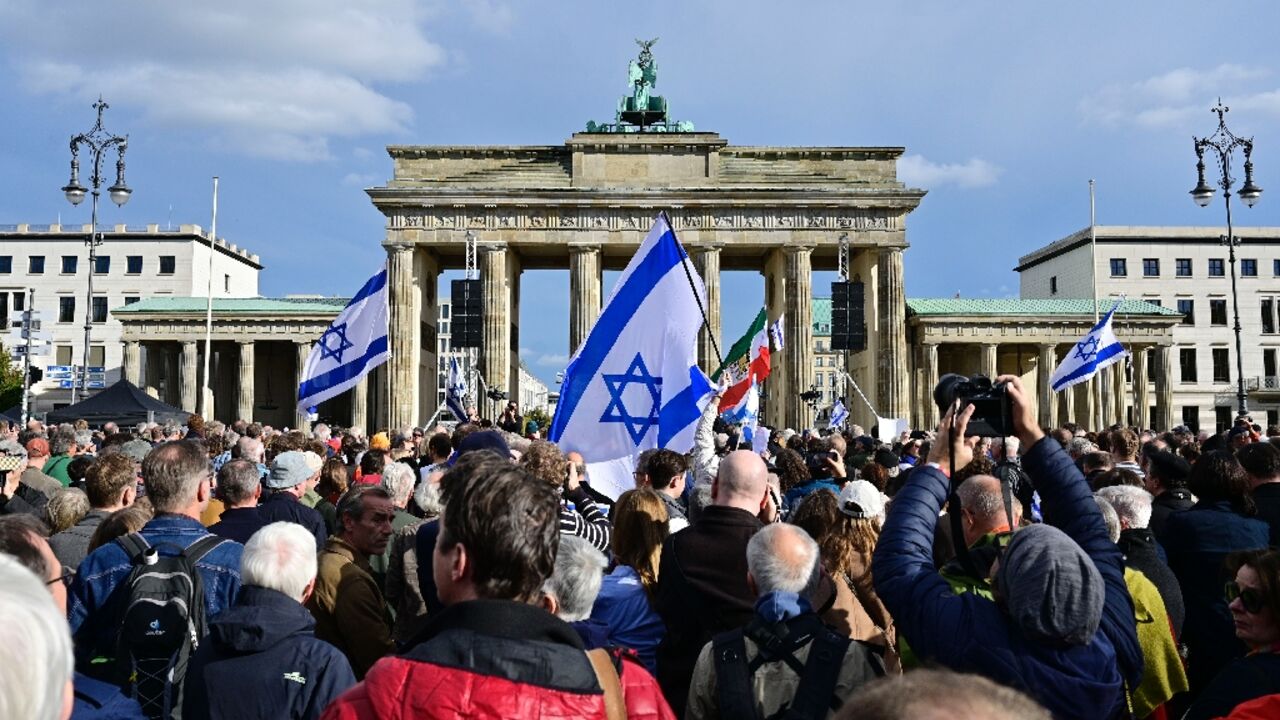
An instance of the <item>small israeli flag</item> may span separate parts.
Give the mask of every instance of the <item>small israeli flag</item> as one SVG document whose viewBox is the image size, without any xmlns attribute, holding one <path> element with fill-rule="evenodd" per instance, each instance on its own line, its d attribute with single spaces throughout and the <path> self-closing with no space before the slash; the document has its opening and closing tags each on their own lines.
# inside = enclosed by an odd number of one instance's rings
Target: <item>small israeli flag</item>
<svg viewBox="0 0 1280 720">
<path fill-rule="evenodd" d="M 848 416 L 848 411 L 841 399 L 837 399 L 831 409 L 830 416 L 829 429 L 836 429 L 842 427 Z"/>
<path fill-rule="evenodd" d="M 1071 349 L 1057 366 L 1051 377 L 1051 386 L 1053 391 L 1058 392 L 1090 379 L 1100 370 L 1126 358 L 1129 354 L 1115 336 L 1111 324 L 1112 317 L 1121 301 L 1117 300 L 1113 306 L 1091 331 Z"/>
<path fill-rule="evenodd" d="M 314 345 L 303 367 L 302 378 L 297 394 L 297 408 L 303 412 L 353 387 L 369 372 L 389 359 L 387 271 L 385 266 L 365 283 Z"/>
<path fill-rule="evenodd" d="M 774 343 L 775 349 L 780 350 L 784 349 L 784 329 L 785 315 L 781 315 L 776 321 L 769 326 L 769 333 Z"/>
<path fill-rule="evenodd" d="M 468 419 L 465 401 L 468 390 L 464 375 L 459 368 L 456 356 L 450 358 L 450 369 L 448 377 L 446 392 L 446 405 L 460 423 L 465 423 Z"/>
<path fill-rule="evenodd" d="M 697 338 L 703 319 L 700 307 L 705 306 L 705 289 L 664 214 L 660 215 L 621 276 L 588 336 L 568 365 L 548 438 L 566 452 L 577 451 L 584 457 L 594 488 L 613 497 L 634 486 L 633 470 L 636 456 L 645 449 L 664 448 L 684 453 L 692 448 L 696 423 L 715 390 L 697 363 Z"/>
</svg>

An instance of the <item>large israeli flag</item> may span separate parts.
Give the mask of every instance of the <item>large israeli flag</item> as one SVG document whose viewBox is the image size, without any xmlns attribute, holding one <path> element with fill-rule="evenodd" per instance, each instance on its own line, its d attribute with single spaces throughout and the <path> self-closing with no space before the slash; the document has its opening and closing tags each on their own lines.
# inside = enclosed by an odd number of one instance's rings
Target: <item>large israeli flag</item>
<svg viewBox="0 0 1280 720">
<path fill-rule="evenodd" d="M 1058 365 L 1051 377 L 1051 386 L 1053 391 L 1057 392 L 1088 380 L 1100 370 L 1125 358 L 1129 354 L 1115 336 L 1111 324 L 1112 317 L 1121 301 L 1117 300 L 1113 306 L 1083 339 L 1079 341 Z"/>
<path fill-rule="evenodd" d="M 376 275 L 369 279 L 315 343 L 304 365 L 297 394 L 299 411 L 308 412 L 318 404 L 343 392 L 356 385 L 367 374 L 390 357 L 388 341 L 388 311 L 387 272 L 385 265 Z"/>
<path fill-rule="evenodd" d="M 466 411 L 465 398 L 468 390 L 464 375 L 458 366 L 457 357 L 450 357 L 450 369 L 447 382 L 446 397 L 446 405 L 460 423 L 468 422 L 468 415 Z"/>
<path fill-rule="evenodd" d="M 580 452 L 587 464 L 592 487 L 613 497 L 634 486 L 633 472 L 635 457 L 643 450 L 662 447 L 684 453 L 692 448 L 695 426 L 706 403 L 712 399 L 714 388 L 697 364 L 697 339 L 706 295 L 701 281 L 663 213 L 659 218 L 620 277 L 593 328 L 569 363 L 548 437 L 565 451 Z"/>
</svg>

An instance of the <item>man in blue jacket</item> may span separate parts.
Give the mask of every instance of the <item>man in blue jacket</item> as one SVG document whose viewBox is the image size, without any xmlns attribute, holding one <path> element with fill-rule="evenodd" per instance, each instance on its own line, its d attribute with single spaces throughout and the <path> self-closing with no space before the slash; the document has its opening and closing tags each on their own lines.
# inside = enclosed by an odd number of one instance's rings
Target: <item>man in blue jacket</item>
<svg viewBox="0 0 1280 720">
<path fill-rule="evenodd" d="M 211 621 L 209 636 L 196 652 L 188 670 L 182 717 L 186 720 L 259 718 L 315 720 L 332 700 L 357 682 L 346 656 L 335 647 L 314 637 L 315 620 L 302 603 L 314 588 L 317 569 L 317 553 L 313 534 L 296 523 L 281 521 L 267 525 L 252 536 L 246 544 L 241 563 L 243 584 L 236 604 Z"/>
<path fill-rule="evenodd" d="M 1100 720 L 1118 715 L 1125 705 L 1124 687 L 1137 687 L 1144 671 L 1132 604 L 1123 576 L 1123 557 L 1110 538 L 1087 483 L 1058 442 L 1044 440 L 1018 377 L 1002 376 L 1013 407 L 1014 429 L 1027 451 L 1022 464 L 1041 496 L 1045 523 L 1015 532 L 992 569 L 995 602 L 971 593 L 955 595 L 932 564 L 931 549 L 939 514 L 950 493 L 946 471 L 965 467 L 972 459 L 976 439 L 963 437 L 974 406 L 960 408 L 952 435 L 951 423 L 956 407 L 946 413 L 926 465 L 915 470 L 892 504 L 873 558 L 872 573 L 877 591 L 899 630 L 920 658 L 962 672 L 976 673 L 1029 694 L 1058 717 Z"/>
</svg>

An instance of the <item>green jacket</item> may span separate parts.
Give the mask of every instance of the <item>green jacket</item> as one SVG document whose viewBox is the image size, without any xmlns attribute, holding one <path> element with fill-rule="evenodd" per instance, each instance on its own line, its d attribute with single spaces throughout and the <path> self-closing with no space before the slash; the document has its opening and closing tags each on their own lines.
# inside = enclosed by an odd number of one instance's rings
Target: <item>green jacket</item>
<svg viewBox="0 0 1280 720">
<path fill-rule="evenodd" d="M 73 458 L 68 455 L 56 455 L 47 460 L 41 471 L 59 481 L 64 488 L 69 487 L 71 483 L 67 468 Z"/>
<path fill-rule="evenodd" d="M 966 573 L 959 559 L 955 558 L 943 566 L 938 572 L 954 594 L 973 593 L 994 601 L 994 593 L 986 578 L 974 578 Z M 996 542 L 998 537 L 1007 535 L 1010 533 L 988 533 L 980 538 L 969 548 L 970 556 L 979 572 L 988 573 L 998 553 Z M 903 670 L 919 667 L 920 661 L 911 650 L 903 636 L 899 633 L 898 642 Z"/>
</svg>

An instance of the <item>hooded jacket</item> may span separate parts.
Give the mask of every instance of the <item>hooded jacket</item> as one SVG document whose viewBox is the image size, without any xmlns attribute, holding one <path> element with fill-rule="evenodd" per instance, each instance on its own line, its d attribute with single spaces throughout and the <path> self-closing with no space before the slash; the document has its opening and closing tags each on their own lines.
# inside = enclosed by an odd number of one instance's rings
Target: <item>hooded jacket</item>
<svg viewBox="0 0 1280 720">
<path fill-rule="evenodd" d="M 1163 601 L 1173 629 L 1175 639 L 1180 638 L 1185 617 L 1185 609 L 1182 590 L 1177 579 L 1165 561 L 1159 557 L 1159 551 L 1152 532 L 1147 528 L 1131 528 L 1122 531 L 1118 545 L 1125 556 L 1126 567 L 1139 571 L 1157 588 Z"/>
<path fill-rule="evenodd" d="M 315 620 L 298 601 L 274 590 L 253 586 L 243 586 L 237 604 L 210 622 L 210 634 L 194 655 L 186 678 L 183 714 L 184 720 L 246 719 L 251 718 L 301 720 L 318 718 L 326 706 L 337 696 L 355 684 L 355 677 L 345 656 L 333 646 L 314 637 Z"/>
<path fill-rule="evenodd" d="M 873 559 L 872 574 L 879 595 L 894 618 L 899 635 L 905 638 L 919 657 L 961 672 L 973 672 L 1027 693 L 1060 718 L 1110 718 L 1123 704 L 1123 681 L 1136 687 L 1143 674 L 1142 654 L 1137 639 L 1133 606 L 1124 580 L 1122 555 L 1111 541 L 1086 482 L 1059 444 L 1050 439 L 1037 442 L 1024 457 L 1023 464 L 1042 496 L 1045 521 L 1068 535 L 1094 564 L 1102 582 L 1103 603 L 1097 630 L 1086 644 L 1072 645 L 1035 641 L 1019 630 L 996 603 L 972 593 L 955 595 L 932 564 L 931 552 L 937 518 L 948 493 L 948 479 L 934 466 L 917 468 L 892 504 Z"/>
</svg>

